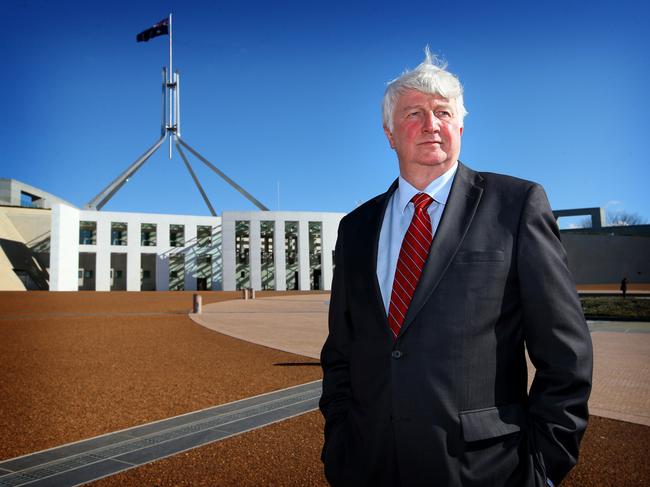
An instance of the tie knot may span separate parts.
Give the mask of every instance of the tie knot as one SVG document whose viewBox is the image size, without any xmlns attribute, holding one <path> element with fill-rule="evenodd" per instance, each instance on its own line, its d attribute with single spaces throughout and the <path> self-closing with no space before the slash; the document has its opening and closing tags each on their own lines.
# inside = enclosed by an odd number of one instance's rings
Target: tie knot
<svg viewBox="0 0 650 487">
<path fill-rule="evenodd" d="M 411 200 L 414 205 L 416 210 L 422 210 L 427 209 L 429 205 L 433 202 L 433 198 L 425 193 L 417 193 Z"/>
</svg>

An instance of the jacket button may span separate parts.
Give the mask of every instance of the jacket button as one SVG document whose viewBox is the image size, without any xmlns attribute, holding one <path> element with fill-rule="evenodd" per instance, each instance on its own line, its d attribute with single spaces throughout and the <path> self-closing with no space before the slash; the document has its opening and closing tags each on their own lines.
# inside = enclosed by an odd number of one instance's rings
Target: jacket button
<svg viewBox="0 0 650 487">
<path fill-rule="evenodd" d="M 391 354 L 391 357 L 394 359 L 400 359 L 403 355 L 401 351 L 399 350 L 393 350 Z"/>
</svg>

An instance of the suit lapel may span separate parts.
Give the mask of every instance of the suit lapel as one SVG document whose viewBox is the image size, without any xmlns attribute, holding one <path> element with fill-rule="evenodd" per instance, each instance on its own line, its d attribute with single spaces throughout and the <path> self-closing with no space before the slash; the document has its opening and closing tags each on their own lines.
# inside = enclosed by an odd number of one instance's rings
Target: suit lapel
<svg viewBox="0 0 650 487">
<path fill-rule="evenodd" d="M 473 219 L 483 192 L 482 179 L 479 175 L 459 162 L 458 168 L 443 215 L 439 224 L 421 276 L 399 334 L 403 334 L 422 308 L 426 301 L 436 288 L 460 245 Z"/>
</svg>

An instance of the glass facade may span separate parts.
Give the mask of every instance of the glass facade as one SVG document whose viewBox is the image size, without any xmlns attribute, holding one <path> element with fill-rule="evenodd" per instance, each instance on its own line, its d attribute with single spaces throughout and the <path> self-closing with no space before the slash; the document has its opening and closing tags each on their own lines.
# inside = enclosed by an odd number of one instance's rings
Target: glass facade
<svg viewBox="0 0 650 487">
<path fill-rule="evenodd" d="M 156 265 L 157 255 L 154 253 L 142 253 L 140 256 L 140 267 L 141 271 L 140 278 L 140 291 L 152 291 L 156 290 Z"/>
<path fill-rule="evenodd" d="M 197 281 L 196 288 L 198 290 L 212 290 L 212 259 L 210 255 L 201 255 L 197 257 L 197 262 L 196 277 Z"/>
<path fill-rule="evenodd" d="M 308 226 L 309 230 L 309 261 L 310 283 L 310 290 L 322 290 L 322 268 L 321 264 L 322 250 L 322 222 L 309 222 Z"/>
<path fill-rule="evenodd" d="M 127 245 L 127 223 L 123 222 L 111 222 L 111 245 L 122 246 Z"/>
<path fill-rule="evenodd" d="M 97 224 L 93 221 L 80 221 L 79 232 L 79 244 L 88 245 L 96 245 L 96 228 Z"/>
<path fill-rule="evenodd" d="M 141 246 L 156 246 L 157 242 L 157 228 L 156 224 L 142 223 L 141 226 Z"/>
<path fill-rule="evenodd" d="M 123 291 L 127 289 L 127 257 L 126 253 L 111 253 L 110 260 L 110 291 Z"/>
<path fill-rule="evenodd" d="M 235 221 L 235 241 L 236 275 L 236 288 L 237 290 L 251 287 L 250 272 L 250 221 Z"/>
<path fill-rule="evenodd" d="M 169 291 L 177 291 L 184 290 L 185 261 L 183 254 L 177 254 L 169 256 Z"/>
<path fill-rule="evenodd" d="M 83 290 L 94 291 L 96 287 L 95 275 L 96 259 L 96 253 L 80 252 L 78 259 L 78 290 Z"/>
<path fill-rule="evenodd" d="M 212 229 L 210 226 L 200 225 L 197 228 L 197 247 L 209 247 L 211 243 Z"/>
<path fill-rule="evenodd" d="M 261 221 L 260 224 L 261 273 L 261 290 L 276 290 L 275 281 L 274 247 L 274 221 Z"/>
<path fill-rule="evenodd" d="M 285 221 L 285 258 L 286 280 L 286 290 L 299 290 L 299 270 L 298 247 L 298 221 Z"/>
<path fill-rule="evenodd" d="M 184 230 L 184 225 L 172 224 L 170 226 L 170 247 L 183 247 L 185 243 Z"/>
</svg>

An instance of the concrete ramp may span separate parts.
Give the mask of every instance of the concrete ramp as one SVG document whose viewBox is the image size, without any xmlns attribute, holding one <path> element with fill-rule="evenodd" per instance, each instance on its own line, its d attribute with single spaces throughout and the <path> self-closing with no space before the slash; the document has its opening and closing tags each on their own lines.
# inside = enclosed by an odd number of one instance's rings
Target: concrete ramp
<svg viewBox="0 0 650 487">
<path fill-rule="evenodd" d="M 11 255 L 10 247 L 20 244 L 25 245 L 17 231 L 5 213 L 0 210 L 0 290 L 21 291 L 26 290 L 26 287 L 14 271 L 14 267 L 11 259 L 7 254 L 7 250 Z"/>
<path fill-rule="evenodd" d="M 42 257 L 49 255 L 49 240 L 50 212 L 45 210 L 5 207 L 0 207 L 0 290 L 45 290 L 49 288 L 48 281 L 47 264 Z"/>
</svg>

